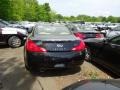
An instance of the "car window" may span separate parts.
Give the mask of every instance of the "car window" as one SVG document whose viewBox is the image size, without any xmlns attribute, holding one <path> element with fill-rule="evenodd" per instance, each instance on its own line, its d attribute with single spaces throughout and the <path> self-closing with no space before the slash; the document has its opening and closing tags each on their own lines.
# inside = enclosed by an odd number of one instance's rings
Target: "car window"
<svg viewBox="0 0 120 90">
<path fill-rule="evenodd" d="M 120 31 L 120 26 L 116 27 L 115 26 L 114 30 L 119 31 Z"/>
<path fill-rule="evenodd" d="M 44 35 L 67 35 L 71 34 L 71 33 L 68 28 L 63 26 L 64 27 L 58 26 L 39 26 L 35 28 L 35 34 Z"/>
<path fill-rule="evenodd" d="M 88 26 L 77 26 L 77 28 L 79 31 L 88 30 L 89 31 L 90 30 L 94 30 L 92 27 Z"/>
<path fill-rule="evenodd" d="M 0 28 L 7 26 L 6 25 L 0 22 Z"/>
<path fill-rule="evenodd" d="M 120 37 L 118 37 L 111 40 L 111 42 L 112 44 L 116 44 L 120 45 Z"/>
</svg>

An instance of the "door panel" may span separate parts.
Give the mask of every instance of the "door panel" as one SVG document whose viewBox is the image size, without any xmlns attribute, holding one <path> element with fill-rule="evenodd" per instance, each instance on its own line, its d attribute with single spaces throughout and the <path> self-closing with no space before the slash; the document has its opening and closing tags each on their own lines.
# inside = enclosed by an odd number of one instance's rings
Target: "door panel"
<svg viewBox="0 0 120 90">
<path fill-rule="evenodd" d="M 2 29 L 0 29 L 0 44 L 5 44 L 6 42 L 6 36 L 7 36 L 9 35 L 2 34 Z"/>
<path fill-rule="evenodd" d="M 108 65 L 112 67 L 115 67 L 116 69 L 116 70 L 120 71 L 119 68 L 120 70 L 120 46 L 118 42 L 120 41 L 120 40 L 118 37 L 115 41 L 115 39 L 110 41 L 110 42 L 105 45 L 104 48 L 101 53 L 103 53 L 99 55 L 100 60 L 101 60 Z M 115 42 L 116 40 L 116 44 Z"/>
</svg>

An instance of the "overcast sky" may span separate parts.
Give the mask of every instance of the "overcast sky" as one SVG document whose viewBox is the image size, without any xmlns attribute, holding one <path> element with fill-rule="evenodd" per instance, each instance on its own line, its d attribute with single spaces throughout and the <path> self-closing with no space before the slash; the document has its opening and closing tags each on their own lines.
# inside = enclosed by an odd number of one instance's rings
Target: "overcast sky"
<svg viewBox="0 0 120 90">
<path fill-rule="evenodd" d="M 49 3 L 52 9 L 56 11 L 56 12 L 66 16 L 74 15 L 75 16 L 80 14 L 84 14 L 94 16 L 107 16 L 111 15 L 116 16 L 120 16 L 120 0 L 38 0 L 41 4 L 46 2 L 50 2 Z"/>
</svg>

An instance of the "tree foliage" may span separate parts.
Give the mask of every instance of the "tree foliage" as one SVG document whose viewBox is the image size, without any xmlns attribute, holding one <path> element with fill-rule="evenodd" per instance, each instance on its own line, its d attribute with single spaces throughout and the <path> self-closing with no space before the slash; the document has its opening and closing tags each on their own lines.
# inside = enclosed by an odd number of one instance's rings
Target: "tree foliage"
<svg viewBox="0 0 120 90">
<path fill-rule="evenodd" d="M 74 16 L 64 17 L 64 20 L 71 21 L 80 21 L 93 22 L 109 22 L 116 23 L 120 23 L 120 17 L 116 17 L 112 16 L 106 17 L 100 16 L 98 17 L 85 15 L 79 15 L 75 17 Z"/>
<path fill-rule="evenodd" d="M 24 20 L 32 21 L 36 21 L 37 17 L 37 9 L 39 5 L 38 4 L 37 0 L 24 0 L 24 11 L 25 9 L 24 16 Z"/>
<path fill-rule="evenodd" d="M 18 20 L 22 20 L 24 15 L 24 0 L 10 0 L 10 4 L 9 13 L 9 19 L 11 20 L 15 20 L 13 21 Z"/>
<path fill-rule="evenodd" d="M 120 17 L 116 17 L 112 16 L 106 17 L 100 16 L 98 17 L 85 15 L 71 16 L 64 16 L 60 14 L 57 14 L 55 11 L 51 10 L 51 8 L 49 4 L 50 3 L 39 4 L 37 0 L 0 0 L 0 18 L 6 20 L 18 21 L 22 20 L 35 21 L 43 21 L 47 22 L 56 21 L 78 21 L 95 22 L 114 22 L 112 23 L 119 22 L 120 24 Z"/>
<path fill-rule="evenodd" d="M 10 19 L 9 18 L 9 16 L 10 12 L 9 14 L 10 9 L 9 11 L 10 5 L 10 1 L 8 0 L 0 0 L 0 18 L 6 20 Z"/>
</svg>

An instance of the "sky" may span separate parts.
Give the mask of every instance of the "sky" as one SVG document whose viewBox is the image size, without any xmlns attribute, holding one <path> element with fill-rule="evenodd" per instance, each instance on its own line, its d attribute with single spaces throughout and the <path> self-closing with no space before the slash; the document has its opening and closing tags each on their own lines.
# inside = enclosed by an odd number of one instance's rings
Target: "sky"
<svg viewBox="0 0 120 90">
<path fill-rule="evenodd" d="M 49 3 L 52 9 L 52 10 L 56 11 L 56 12 L 61 14 L 65 16 L 72 16 L 70 15 L 76 16 L 80 14 L 83 14 L 93 16 L 111 16 L 109 15 L 116 16 L 120 16 L 120 0 L 38 0 L 40 4 L 47 3 L 45 2 Z"/>
</svg>

